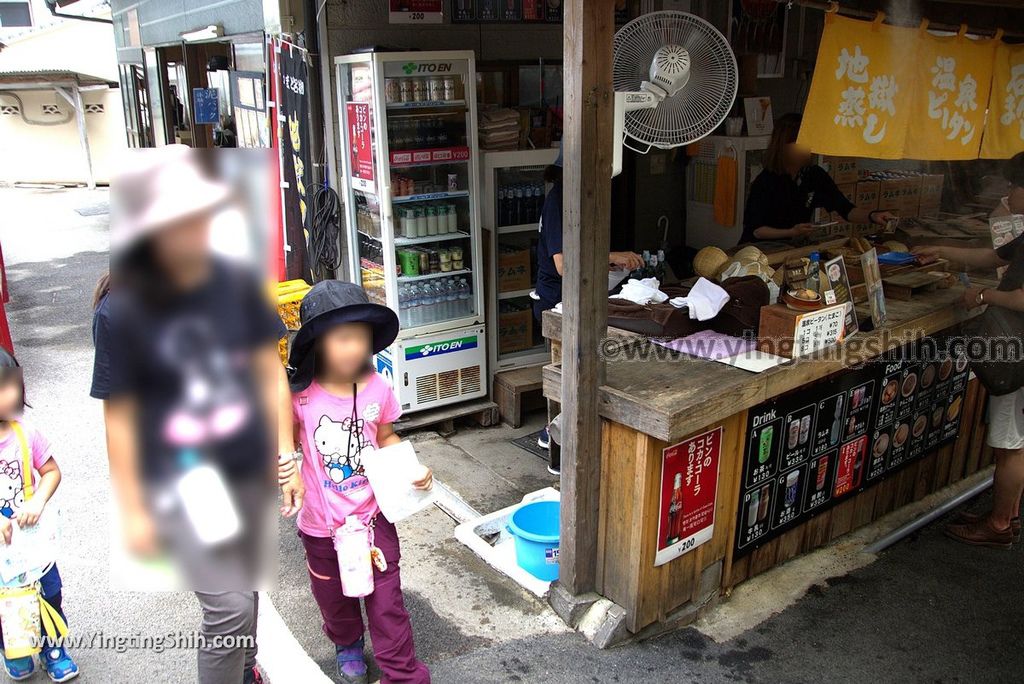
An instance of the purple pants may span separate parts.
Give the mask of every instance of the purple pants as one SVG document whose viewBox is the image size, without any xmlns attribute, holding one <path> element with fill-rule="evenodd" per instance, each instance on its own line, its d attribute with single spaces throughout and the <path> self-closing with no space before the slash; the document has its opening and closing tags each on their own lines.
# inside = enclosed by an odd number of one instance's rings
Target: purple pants
<svg viewBox="0 0 1024 684">
<path fill-rule="evenodd" d="M 384 554 L 388 566 L 384 574 L 374 568 L 375 591 L 364 599 L 374 654 L 382 673 L 382 683 L 430 683 L 429 669 L 416 658 L 410 619 L 403 602 L 399 565 L 400 555 L 399 541 L 395 527 L 379 514 L 374 522 L 375 544 Z M 312 536 L 299 532 L 305 550 L 313 595 L 324 619 L 323 631 L 334 644 L 347 647 L 363 637 L 364 630 L 359 599 L 344 596 L 340 580 L 337 554 L 330 538 Z"/>
</svg>

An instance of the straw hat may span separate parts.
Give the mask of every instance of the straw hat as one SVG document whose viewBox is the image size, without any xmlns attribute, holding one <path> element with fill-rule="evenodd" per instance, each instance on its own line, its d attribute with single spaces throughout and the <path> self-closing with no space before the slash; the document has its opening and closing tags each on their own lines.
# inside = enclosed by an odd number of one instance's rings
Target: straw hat
<svg viewBox="0 0 1024 684">
<path fill-rule="evenodd" d="M 693 260 L 693 268 L 696 273 L 701 276 L 710 279 L 715 278 L 723 266 L 729 262 L 729 257 L 723 250 L 716 246 L 707 246 L 698 251 Z"/>
<path fill-rule="evenodd" d="M 146 236 L 199 214 L 207 213 L 223 204 L 231 195 L 231 188 L 227 184 L 209 179 L 200 167 L 194 150 L 184 145 L 176 144 L 155 148 L 130 149 L 125 152 L 118 174 L 112 184 L 111 248 L 115 251 L 122 251 Z"/>
</svg>

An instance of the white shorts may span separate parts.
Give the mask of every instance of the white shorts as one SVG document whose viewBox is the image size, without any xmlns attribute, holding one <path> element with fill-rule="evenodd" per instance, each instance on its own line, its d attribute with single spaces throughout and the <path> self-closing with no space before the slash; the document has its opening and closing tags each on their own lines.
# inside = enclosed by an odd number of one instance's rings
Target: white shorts
<svg viewBox="0 0 1024 684">
<path fill-rule="evenodd" d="M 989 396 L 987 442 L 990 447 L 1013 450 L 1024 448 L 1024 387 L 1012 393 L 1000 396 Z"/>
</svg>

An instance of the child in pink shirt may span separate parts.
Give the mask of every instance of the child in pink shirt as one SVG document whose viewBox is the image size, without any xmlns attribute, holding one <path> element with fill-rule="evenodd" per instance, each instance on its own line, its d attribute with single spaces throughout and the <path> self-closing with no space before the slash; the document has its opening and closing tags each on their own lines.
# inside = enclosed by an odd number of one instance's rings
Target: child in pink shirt
<svg viewBox="0 0 1024 684">
<path fill-rule="evenodd" d="M 360 684 L 366 681 L 366 666 L 363 655 L 363 626 L 359 600 L 343 595 L 333 534 L 352 515 L 371 528 L 374 545 L 383 553 L 386 569 L 374 568 L 374 592 L 364 599 L 376 659 L 386 682 L 430 682 L 429 670 L 415 655 L 410 620 L 403 601 L 399 569 L 400 551 L 396 528 L 382 516 L 363 470 L 363 456 L 372 450 L 399 442 L 391 424 L 402 414 L 390 385 L 371 368 L 372 355 L 391 345 L 398 333 L 398 319 L 389 308 L 369 303 L 365 292 L 355 284 L 326 280 L 314 286 L 300 304 L 302 326 L 292 343 L 289 362 L 293 366 L 291 408 L 301 446 L 301 476 L 306 492 L 298 518 L 299 533 L 305 549 L 313 595 L 322 613 L 324 633 L 335 643 L 338 672 L 343 681 Z M 433 482 L 430 469 L 425 467 L 413 486 L 427 490 Z M 293 435 L 282 435 L 282 444 L 293 443 Z M 288 476 L 289 464 L 284 462 L 281 475 Z"/>
</svg>

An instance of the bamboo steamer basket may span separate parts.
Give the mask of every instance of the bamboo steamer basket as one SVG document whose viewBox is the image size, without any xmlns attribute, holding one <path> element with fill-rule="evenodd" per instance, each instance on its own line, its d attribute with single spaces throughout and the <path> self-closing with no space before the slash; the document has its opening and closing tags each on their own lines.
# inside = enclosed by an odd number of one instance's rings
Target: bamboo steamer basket
<svg viewBox="0 0 1024 684">
<path fill-rule="evenodd" d="M 716 278 L 721 269 L 730 262 L 730 258 L 723 250 L 716 246 L 710 246 L 700 249 L 694 258 L 693 265 L 695 273 L 703 277 L 710 279 Z"/>
</svg>

